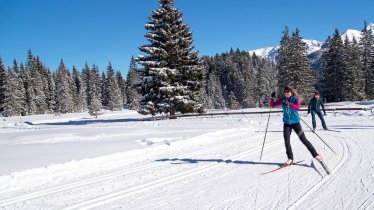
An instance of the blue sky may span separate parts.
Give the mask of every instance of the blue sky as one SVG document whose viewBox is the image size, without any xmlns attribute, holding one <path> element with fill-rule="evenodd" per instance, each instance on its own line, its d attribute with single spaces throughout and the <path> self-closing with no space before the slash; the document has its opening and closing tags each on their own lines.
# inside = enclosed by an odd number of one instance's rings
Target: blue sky
<svg viewBox="0 0 374 210">
<path fill-rule="evenodd" d="M 61 57 L 70 69 L 75 64 L 80 70 L 86 61 L 89 65 L 97 64 L 101 70 L 105 70 L 110 60 L 114 68 L 126 74 L 131 56 L 139 55 L 138 47 L 146 43 L 144 26 L 153 9 L 157 8 L 158 0 L 11 0 L 0 0 L 0 54 L 6 66 L 11 66 L 13 58 L 25 62 L 27 50 L 31 48 L 35 55 L 39 55 L 44 64 L 53 70 L 57 68 Z M 277 45 L 280 40 L 282 30 L 286 24 L 293 30 L 298 27 L 305 38 L 323 41 L 338 28 L 342 31 L 349 29 L 362 29 L 364 20 L 370 23 L 374 21 L 374 1 L 368 0 L 347 1 L 343 0 L 315 0 L 311 1 L 291 0 L 175 0 L 175 6 L 183 11 L 185 23 L 190 24 L 195 36 L 195 48 L 200 51 L 200 55 L 213 55 L 217 53 L 228 51 L 231 47 L 249 50 Z"/>
</svg>

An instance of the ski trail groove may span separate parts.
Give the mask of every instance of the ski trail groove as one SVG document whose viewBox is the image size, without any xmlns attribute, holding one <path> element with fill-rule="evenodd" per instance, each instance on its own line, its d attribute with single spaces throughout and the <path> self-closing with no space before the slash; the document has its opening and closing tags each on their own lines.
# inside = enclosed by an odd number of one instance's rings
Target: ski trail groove
<svg viewBox="0 0 374 210">
<path fill-rule="evenodd" d="M 220 164 L 207 164 L 209 165 L 204 165 L 179 173 L 175 174 L 153 181 L 146 183 L 133 187 L 121 190 L 98 197 L 93 199 L 87 200 L 77 204 L 63 208 L 65 210 L 80 209 L 82 210 L 89 209 L 105 205 L 106 204 L 112 202 L 140 193 L 145 192 L 149 190 L 175 182 L 186 178 L 192 176 L 221 167 Z M 255 148 L 239 154 L 228 157 L 228 159 L 232 159 L 234 161 L 251 155 L 256 154 L 261 150 L 261 146 Z M 282 144 L 284 142 L 279 140 L 268 144 L 266 148 L 267 149 L 277 146 Z"/>
<path fill-rule="evenodd" d="M 347 163 L 349 153 L 349 149 L 347 143 L 344 141 L 340 141 L 343 147 L 343 156 L 342 158 L 335 168 L 331 171 L 331 174 L 326 176 L 316 184 L 310 188 L 300 197 L 293 202 L 287 209 L 291 210 L 296 209 L 301 204 L 309 197 L 313 194 L 322 189 L 322 187 L 326 185 L 335 178 L 336 178 L 337 173 L 342 170 L 343 166 Z"/>
<path fill-rule="evenodd" d="M 0 201 L 0 207 L 8 206 L 22 202 L 28 200 L 34 199 L 45 196 L 65 191 L 70 190 L 105 181 L 110 180 L 117 177 L 124 176 L 132 174 L 157 167 L 163 164 L 162 163 L 156 162 L 144 166 L 140 166 L 129 170 L 117 172 L 95 177 L 88 179 L 67 184 L 57 186 L 30 193 L 24 195 L 18 196 Z M 248 141 L 248 137 L 244 139 L 239 141 L 229 142 L 210 147 L 184 154 L 180 156 L 174 158 L 183 158 L 198 155 L 209 154 L 210 152 L 224 150 L 231 147 L 244 142 Z M 261 135 L 256 135 L 249 138 L 255 138 Z"/>
</svg>

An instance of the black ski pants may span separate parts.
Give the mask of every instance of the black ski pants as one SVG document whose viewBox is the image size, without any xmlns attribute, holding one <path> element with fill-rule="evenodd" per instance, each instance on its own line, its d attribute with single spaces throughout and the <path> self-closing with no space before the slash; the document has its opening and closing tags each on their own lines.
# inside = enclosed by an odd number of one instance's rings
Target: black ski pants
<svg viewBox="0 0 374 210">
<path fill-rule="evenodd" d="M 314 158 L 319 155 L 318 154 L 312 144 L 308 141 L 300 124 L 301 123 L 297 123 L 295 124 L 284 124 L 283 131 L 284 139 L 285 143 L 286 151 L 288 158 L 293 160 L 293 154 L 290 142 L 290 136 L 293 129 L 298 136 L 301 141 L 307 148 L 310 152 Z"/>
</svg>

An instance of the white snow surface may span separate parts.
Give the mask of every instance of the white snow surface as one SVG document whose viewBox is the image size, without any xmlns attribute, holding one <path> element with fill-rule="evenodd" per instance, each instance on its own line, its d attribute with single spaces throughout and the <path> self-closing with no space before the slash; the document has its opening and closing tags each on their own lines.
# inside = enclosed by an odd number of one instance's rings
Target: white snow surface
<svg viewBox="0 0 374 210">
<path fill-rule="evenodd" d="M 320 165 L 316 162 L 294 133 L 291 138 L 295 160 L 305 160 L 301 163 L 266 175 L 259 174 L 275 169 L 286 161 L 282 130 L 283 126 L 281 114 L 271 114 L 262 162 L 259 159 L 269 114 L 179 118 L 175 120 L 149 121 L 139 121 L 143 116 L 132 111 L 106 112 L 95 119 L 84 113 L 58 116 L 48 115 L 6 118 L 0 118 L 0 208 L 5 209 L 198 209 L 374 209 L 374 116 L 373 111 L 374 101 L 367 102 L 347 102 L 327 104 L 326 107 L 356 107 L 367 108 L 367 111 L 340 111 L 328 112 L 325 117 L 328 127 L 334 131 L 322 131 L 319 119 L 316 131 L 338 154 L 332 153 L 306 125 L 302 124 L 307 137 L 332 170 L 332 175 L 327 175 Z M 311 118 L 301 111 L 301 116 L 311 127 Z M 268 109 L 246 109 L 234 111 L 259 111 Z M 223 110 L 211 110 L 208 112 L 217 112 Z"/>
</svg>

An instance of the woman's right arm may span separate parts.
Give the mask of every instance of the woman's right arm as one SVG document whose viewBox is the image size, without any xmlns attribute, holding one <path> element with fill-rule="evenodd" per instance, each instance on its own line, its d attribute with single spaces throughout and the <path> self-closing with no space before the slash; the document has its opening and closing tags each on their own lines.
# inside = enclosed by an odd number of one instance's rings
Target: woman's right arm
<svg viewBox="0 0 374 210">
<path fill-rule="evenodd" d="M 270 107 L 274 108 L 273 107 L 281 106 L 283 102 L 283 99 L 281 98 L 275 101 L 275 99 L 273 98 L 271 98 L 270 103 Z"/>
</svg>

